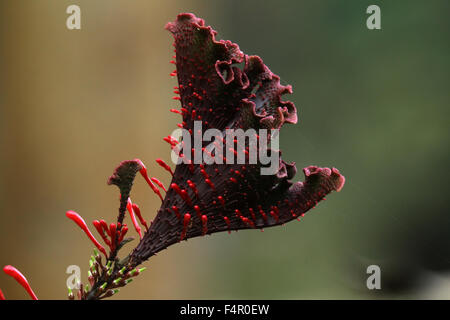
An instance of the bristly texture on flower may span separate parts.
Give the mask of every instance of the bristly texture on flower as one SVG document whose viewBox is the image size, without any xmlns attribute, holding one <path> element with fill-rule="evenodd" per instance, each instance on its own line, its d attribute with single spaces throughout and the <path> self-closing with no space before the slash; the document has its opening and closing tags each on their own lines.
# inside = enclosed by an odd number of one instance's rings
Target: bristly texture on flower
<svg viewBox="0 0 450 320">
<path fill-rule="evenodd" d="M 345 180 L 338 170 L 312 166 L 302 169 L 306 177 L 304 182 L 290 182 L 297 170 L 294 163 L 289 164 L 280 159 L 278 172 L 273 175 L 260 175 L 261 164 L 178 164 L 174 172 L 172 182 L 154 221 L 140 243 L 130 256 L 130 265 L 137 265 L 164 248 L 182 240 L 215 232 L 255 228 L 263 228 L 283 224 L 300 216 L 313 207 L 329 193 L 334 190 L 339 191 L 343 186 Z M 223 131 L 227 129 L 280 129 L 284 123 L 297 123 L 297 113 L 294 104 L 281 98 L 283 94 L 292 92 L 291 86 L 280 85 L 280 78 L 272 73 L 259 56 L 247 56 L 233 42 L 215 39 L 216 31 L 204 25 L 204 21 L 191 14 L 180 14 L 175 22 L 169 23 L 166 27 L 175 38 L 176 70 L 172 75 L 177 75 L 179 84 L 176 92 L 181 103 L 182 122 L 179 126 L 192 132 L 194 121 L 202 121 L 203 130 L 213 128 Z"/>
</svg>

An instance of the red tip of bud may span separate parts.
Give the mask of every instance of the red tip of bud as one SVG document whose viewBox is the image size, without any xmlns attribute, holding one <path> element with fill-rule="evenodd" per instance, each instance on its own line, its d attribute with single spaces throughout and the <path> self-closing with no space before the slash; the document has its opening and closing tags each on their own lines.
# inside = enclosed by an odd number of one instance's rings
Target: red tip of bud
<svg viewBox="0 0 450 320">
<path fill-rule="evenodd" d="M 10 265 L 6 265 L 3 269 L 4 272 L 8 275 L 14 278 L 27 292 L 33 300 L 38 300 L 37 296 L 36 296 L 28 282 L 24 275 L 18 270 L 14 267 Z"/>
<path fill-rule="evenodd" d="M 196 212 L 199 218 L 200 216 L 201 218 L 201 213 L 200 209 L 198 205 L 194 205 L 194 209 Z"/>
<path fill-rule="evenodd" d="M 208 177 L 206 180 L 205 178 L 205 182 L 210 186 L 212 190 L 215 190 L 215 186 L 214 185 Z"/>
<path fill-rule="evenodd" d="M 218 199 L 223 207 L 225 206 L 225 202 L 222 196 L 218 196 Z"/>
<path fill-rule="evenodd" d="M 187 180 L 188 186 L 193 190 L 197 197 L 198 195 L 198 191 L 196 187 L 195 183 L 191 182 L 193 181 Z"/>
<path fill-rule="evenodd" d="M 191 219 L 191 217 L 189 213 L 187 213 L 184 215 L 183 222 L 183 229 L 181 234 L 180 241 L 184 239 L 185 238 L 188 226 Z"/>
<path fill-rule="evenodd" d="M 207 232 L 207 217 L 206 215 L 202 215 L 201 217 L 202 223 L 202 235 L 205 235 Z"/>
<path fill-rule="evenodd" d="M 180 193 L 181 191 L 181 190 L 177 184 L 176 183 L 172 183 L 171 186 L 172 190 L 173 188 L 175 192 Z"/>
<path fill-rule="evenodd" d="M 3 294 L 3 293 L 0 288 L 0 300 L 6 300 L 4 295 Z"/>
<path fill-rule="evenodd" d="M 176 109 L 170 109 L 170 113 L 171 112 L 179 114 L 182 114 L 182 112 Z"/>
<path fill-rule="evenodd" d="M 110 234 L 109 229 L 107 224 L 105 220 L 101 219 L 103 220 L 100 220 L 100 223 L 102 227 L 107 233 L 109 236 Z"/>
<path fill-rule="evenodd" d="M 181 190 L 179 186 L 175 183 L 173 183 L 172 182 L 171 187 L 188 205 L 192 205 L 191 200 L 185 189 Z"/>
<path fill-rule="evenodd" d="M 164 137 L 163 140 L 170 144 L 172 147 L 172 148 L 176 146 L 179 142 L 177 140 L 170 136 L 166 137 Z"/>
<path fill-rule="evenodd" d="M 224 222 L 225 221 L 227 225 L 229 230 L 228 229 L 228 233 L 231 233 L 230 228 L 230 223 L 229 218 L 225 216 L 224 218 Z"/>
<path fill-rule="evenodd" d="M 181 216 L 179 210 L 176 206 L 172 206 L 172 209 L 176 215 L 178 219 L 181 219 Z"/>
<path fill-rule="evenodd" d="M 100 235 L 105 243 L 112 249 L 111 247 L 111 243 L 109 239 L 107 237 L 104 230 L 101 222 L 97 220 L 95 220 L 94 219 L 93 224 L 97 231 Z M 110 234 L 109 230 L 107 231 L 108 235 Z M 106 225 L 106 222 L 105 223 Z"/>
<path fill-rule="evenodd" d="M 118 243 L 121 243 L 128 230 L 128 228 L 126 225 L 122 227 L 121 232 Z"/>
</svg>

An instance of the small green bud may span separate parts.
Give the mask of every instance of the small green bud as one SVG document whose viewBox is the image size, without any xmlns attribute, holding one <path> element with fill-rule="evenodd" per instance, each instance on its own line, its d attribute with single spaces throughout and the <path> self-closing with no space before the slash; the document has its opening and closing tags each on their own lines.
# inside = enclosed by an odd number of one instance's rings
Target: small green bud
<svg viewBox="0 0 450 320">
<path fill-rule="evenodd" d="M 73 293 L 71 288 L 69 286 L 68 288 L 68 298 L 71 300 L 73 300 L 75 297 Z"/>
<path fill-rule="evenodd" d="M 148 268 L 144 267 L 141 267 L 143 268 L 138 269 L 139 273 L 140 273 L 146 270 Z"/>
<path fill-rule="evenodd" d="M 123 275 L 126 270 L 126 267 L 123 267 L 119 272 L 120 275 Z"/>
<path fill-rule="evenodd" d="M 138 270 L 136 268 L 132 270 L 131 270 L 129 274 L 130 276 L 134 276 L 137 272 L 138 274 Z"/>
<path fill-rule="evenodd" d="M 101 291 L 102 290 L 105 290 L 107 285 L 107 282 L 106 282 L 104 283 L 100 286 Z"/>
</svg>

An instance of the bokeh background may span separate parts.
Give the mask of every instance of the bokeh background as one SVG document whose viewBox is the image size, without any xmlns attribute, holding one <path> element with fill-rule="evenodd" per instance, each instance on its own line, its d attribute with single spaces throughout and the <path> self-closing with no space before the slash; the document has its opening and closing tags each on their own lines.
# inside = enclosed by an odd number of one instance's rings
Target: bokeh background
<svg viewBox="0 0 450 320">
<path fill-rule="evenodd" d="M 88 222 L 98 217 L 112 221 L 117 213 L 118 195 L 116 188 L 107 186 L 106 181 L 119 161 L 140 157 L 152 173 L 168 184 L 170 178 L 153 160 L 159 157 L 169 160 L 169 146 L 161 139 L 176 128 L 177 116 L 167 110 L 177 105 L 171 98 L 176 81 L 171 76 L 172 37 L 163 27 L 181 12 L 193 12 L 219 31 L 218 38 L 236 41 L 245 53 L 260 55 L 271 69 L 294 88 L 294 94 L 288 98 L 296 103 L 299 113 L 299 124 L 285 126 L 280 139 L 284 160 L 297 162 L 299 168 L 309 165 L 335 166 L 346 176 L 347 182 L 341 193 L 334 193 L 301 221 L 266 230 L 216 234 L 174 245 L 146 262 L 148 271 L 118 294 L 119 299 L 309 299 L 450 298 L 450 220 L 448 215 L 449 147 L 449 1 L 191 1 L 47 0 L 33 1 L 1 0 L 0 10 L 0 265 L 12 264 L 24 273 L 41 299 L 66 299 L 66 266 L 79 264 L 85 282 L 92 246 L 85 236 L 64 214 L 67 209 L 77 210 Z M 139 178 L 133 190 L 133 197 L 148 218 L 154 218 L 159 201 Z M 1 273 L 0 286 L 8 299 L 24 299 L 28 296 L 13 280 Z M 371 3 L 381 6 L 382 30 L 367 30 L 365 10 Z M 372 264 L 381 266 L 382 290 L 369 291 L 366 287 L 366 267 Z M 82 29 L 71 31 L 66 28 L 66 9 L 71 3 L 81 6 Z M 304 179 L 300 170 L 296 179 Z"/>
</svg>

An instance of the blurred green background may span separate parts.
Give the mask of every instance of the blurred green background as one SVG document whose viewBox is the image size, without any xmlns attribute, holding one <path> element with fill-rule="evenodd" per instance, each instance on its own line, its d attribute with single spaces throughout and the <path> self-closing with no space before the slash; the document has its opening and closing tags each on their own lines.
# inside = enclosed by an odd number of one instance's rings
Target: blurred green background
<svg viewBox="0 0 450 320">
<path fill-rule="evenodd" d="M 118 194 L 116 188 L 106 186 L 106 180 L 120 161 L 139 157 L 167 185 L 169 177 L 153 160 L 159 157 L 170 160 L 169 147 L 162 139 L 175 129 L 178 118 L 167 110 L 177 105 L 171 98 L 176 81 L 171 76 L 172 36 L 162 27 L 180 12 L 193 12 L 219 32 L 217 38 L 235 41 L 245 53 L 260 55 L 273 72 L 281 76 L 282 82 L 293 86 L 294 94 L 287 98 L 297 104 L 299 124 L 285 126 L 280 139 L 284 160 L 296 162 L 299 169 L 308 165 L 335 166 L 346 176 L 347 182 L 341 193 L 334 193 L 301 221 L 265 230 L 215 234 L 206 238 L 197 238 L 172 246 L 145 263 L 149 270 L 116 297 L 122 299 L 239 299 L 450 298 L 450 247 L 448 206 L 449 156 L 449 1 L 169 1 L 5 0 L 0 3 L 0 265 L 12 264 L 25 273 L 40 299 L 66 299 L 66 266 L 80 265 L 85 282 L 92 246 L 87 238 L 64 214 L 67 209 L 77 210 L 88 222 L 98 217 L 112 221 L 117 214 Z M 133 197 L 148 218 L 155 216 L 159 201 L 139 178 L 133 190 Z M 366 288 L 366 267 L 372 264 L 380 265 L 383 290 L 374 292 Z M 13 280 L 1 273 L 0 286 L 8 299 L 22 299 L 28 296 Z M 66 28 L 66 9 L 71 3 L 81 6 L 82 29 L 71 31 Z M 366 9 L 371 3 L 381 6 L 381 30 L 368 30 Z M 300 169 L 296 179 L 304 179 Z"/>
</svg>

